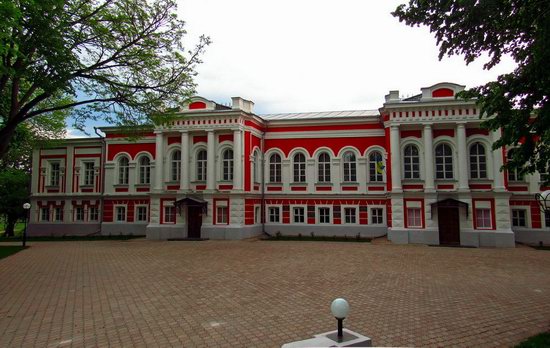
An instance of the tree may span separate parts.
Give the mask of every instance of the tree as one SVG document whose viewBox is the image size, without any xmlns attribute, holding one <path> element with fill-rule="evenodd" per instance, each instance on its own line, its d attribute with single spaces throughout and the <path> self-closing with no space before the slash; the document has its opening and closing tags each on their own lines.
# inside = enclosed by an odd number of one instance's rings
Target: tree
<svg viewBox="0 0 550 348">
<path fill-rule="evenodd" d="M 82 128 L 87 120 L 102 118 L 111 123 L 129 126 L 151 122 L 162 122 L 167 116 L 165 111 L 175 108 L 194 93 L 195 66 L 200 62 L 199 56 L 210 42 L 209 38 L 201 37 L 197 46 L 192 50 L 186 52 L 181 39 L 185 35 L 184 22 L 176 17 L 176 0 L 0 0 L 0 128 L 0 158 L 5 156 L 19 124 L 39 116 L 48 117 L 57 111 L 71 109 L 77 127 Z"/>
<path fill-rule="evenodd" d="M 542 0 L 474 0 L 463 1 L 411 0 L 408 5 L 401 4 L 392 14 L 410 26 L 426 25 L 435 36 L 439 50 L 439 60 L 446 56 L 463 55 L 467 65 L 487 54 L 489 58 L 483 68 L 490 69 L 500 62 L 503 55 L 510 55 L 518 65 L 513 72 L 498 76 L 496 80 L 466 91 L 459 97 L 468 98 L 476 98 L 484 120 L 483 125 L 492 130 L 502 129 L 502 138 L 494 144 L 494 148 L 506 147 L 518 147 L 511 160 L 505 164 L 505 168 L 518 169 L 520 173 L 550 172 L 550 2 Z"/>
<path fill-rule="evenodd" d="M 6 169 L 0 170 L 0 214 L 3 218 L 5 225 L 5 236 L 14 236 L 14 228 L 18 220 L 25 217 L 25 211 L 23 208 L 23 203 L 28 202 L 29 192 L 30 175 L 23 170 L 10 168 Z"/>
</svg>

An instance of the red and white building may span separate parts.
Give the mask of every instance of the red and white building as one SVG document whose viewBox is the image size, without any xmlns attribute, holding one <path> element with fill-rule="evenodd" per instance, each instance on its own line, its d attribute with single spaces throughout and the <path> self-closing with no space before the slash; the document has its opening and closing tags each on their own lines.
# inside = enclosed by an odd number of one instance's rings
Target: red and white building
<svg viewBox="0 0 550 348">
<path fill-rule="evenodd" d="M 152 129 L 132 141 L 116 127 L 102 127 L 105 138 L 69 139 L 60 147 L 34 150 L 30 235 L 137 234 L 152 239 L 205 238 L 218 239 L 240 239 L 264 233 L 288 235 L 339 235 L 373 237 L 386 235 L 395 243 L 456 244 L 475 246 L 512 247 L 515 241 L 533 243 L 550 242 L 550 216 L 542 214 L 533 195 L 543 190 L 539 173 L 524 178 L 498 170 L 507 157 L 507 150 L 492 150 L 491 145 L 500 135 L 480 128 L 479 112 L 474 103 L 454 98 L 465 87 L 448 82 L 421 89 L 420 95 L 402 99 L 397 91 L 390 91 L 380 110 L 367 110 L 255 115 L 252 102 L 235 96 L 231 108 L 197 96 L 181 109 L 181 117 L 168 126 Z"/>
</svg>

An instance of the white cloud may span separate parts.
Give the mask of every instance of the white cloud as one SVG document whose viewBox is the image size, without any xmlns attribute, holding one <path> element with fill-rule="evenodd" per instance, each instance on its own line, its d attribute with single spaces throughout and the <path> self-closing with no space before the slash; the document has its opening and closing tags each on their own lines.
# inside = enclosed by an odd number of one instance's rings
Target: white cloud
<svg viewBox="0 0 550 348">
<path fill-rule="evenodd" d="M 228 102 L 231 96 L 240 96 L 255 101 L 257 113 L 376 108 L 382 106 L 384 95 L 391 89 L 399 89 L 403 95 L 419 93 L 420 88 L 444 81 L 460 83 L 471 87 L 495 79 L 499 74 L 513 70 L 514 63 L 508 58 L 491 71 L 483 71 L 481 62 L 466 66 L 461 57 L 445 58 L 439 62 L 435 40 L 426 28 L 411 28 L 401 23 L 390 14 L 403 0 L 368 1 L 360 0 L 331 1 L 317 0 L 289 0 L 267 1 L 239 0 L 180 0 L 180 17 L 187 22 L 187 43 L 194 44 L 202 33 L 211 36 L 213 42 L 203 57 L 204 63 L 198 67 L 198 94 L 220 102 Z"/>
<path fill-rule="evenodd" d="M 73 128 L 67 128 L 66 131 L 65 135 L 65 139 L 72 139 L 77 138 L 90 137 L 80 131 Z"/>
</svg>

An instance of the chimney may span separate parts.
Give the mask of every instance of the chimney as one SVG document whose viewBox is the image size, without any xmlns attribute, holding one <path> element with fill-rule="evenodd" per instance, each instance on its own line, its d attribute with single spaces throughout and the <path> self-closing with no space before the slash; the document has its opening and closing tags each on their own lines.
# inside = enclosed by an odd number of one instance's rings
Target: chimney
<svg viewBox="0 0 550 348">
<path fill-rule="evenodd" d="M 399 95 L 399 91 L 397 90 L 392 90 L 385 97 L 386 104 L 387 103 L 397 102 L 400 101 Z"/>
<path fill-rule="evenodd" d="M 232 109 L 239 110 L 241 110 L 248 113 L 253 113 L 253 108 L 254 104 L 252 101 L 246 100 L 240 97 L 232 97 Z"/>
</svg>

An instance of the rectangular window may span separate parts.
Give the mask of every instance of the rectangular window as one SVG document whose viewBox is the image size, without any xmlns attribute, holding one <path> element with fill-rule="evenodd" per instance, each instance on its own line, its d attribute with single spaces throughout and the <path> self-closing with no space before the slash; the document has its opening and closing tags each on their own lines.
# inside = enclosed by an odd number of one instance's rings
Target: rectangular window
<svg viewBox="0 0 550 348">
<path fill-rule="evenodd" d="M 44 207 L 46 208 L 41 208 L 41 221 L 49 221 L 50 219 L 50 211 L 48 207 Z"/>
<path fill-rule="evenodd" d="M 255 209 L 255 223 L 257 224 L 261 223 L 261 208 L 258 206 L 256 206 Z"/>
<path fill-rule="evenodd" d="M 545 214 L 545 225 L 546 227 L 550 227 L 550 211 L 546 211 Z"/>
<path fill-rule="evenodd" d="M 526 210 L 522 209 L 513 209 L 512 212 L 512 225 L 516 227 L 526 227 Z"/>
<path fill-rule="evenodd" d="M 421 228 L 422 226 L 421 212 L 421 208 L 407 208 L 407 227 L 414 227 Z"/>
<path fill-rule="evenodd" d="M 293 222 L 296 223 L 305 223 L 305 208 L 303 207 L 294 207 L 293 210 Z"/>
<path fill-rule="evenodd" d="M 370 212 L 371 212 L 371 224 L 383 224 L 383 208 L 372 208 Z"/>
<path fill-rule="evenodd" d="M 94 162 L 85 162 L 84 165 L 84 185 L 93 185 L 94 183 L 95 172 L 94 167 Z"/>
<path fill-rule="evenodd" d="M 60 207 L 56 207 L 54 211 L 54 221 L 59 222 L 63 220 L 63 209 Z"/>
<path fill-rule="evenodd" d="M 164 209 L 164 222 L 167 223 L 175 223 L 176 218 L 175 213 L 175 207 L 171 206 L 165 206 Z"/>
<path fill-rule="evenodd" d="M 331 222 L 330 219 L 330 208 L 326 207 L 320 207 L 319 209 L 318 207 L 319 219 L 319 223 L 328 224 Z"/>
<path fill-rule="evenodd" d="M 491 210 L 487 208 L 479 208 L 477 209 L 476 210 L 476 227 L 482 229 L 488 229 L 492 228 L 491 217 Z"/>
<path fill-rule="evenodd" d="M 124 206 L 120 206 L 116 207 L 116 221 L 119 222 L 125 222 L 126 220 L 126 207 Z"/>
<path fill-rule="evenodd" d="M 146 222 L 147 220 L 147 207 L 145 206 L 138 206 L 136 209 L 136 221 L 141 222 Z"/>
<path fill-rule="evenodd" d="M 268 211 L 269 211 L 269 222 L 274 223 L 279 223 L 280 221 L 280 211 L 279 207 L 270 207 Z"/>
<path fill-rule="evenodd" d="M 82 207 L 76 207 L 75 210 L 75 221 L 84 221 L 84 208 Z"/>
<path fill-rule="evenodd" d="M 357 220 L 356 215 L 356 208 L 350 208 L 352 207 L 348 208 L 344 208 L 344 220 L 346 224 L 355 224 Z"/>
<path fill-rule="evenodd" d="M 228 207 L 224 206 L 220 206 L 216 208 L 218 209 L 217 210 L 216 223 L 219 224 L 228 224 Z"/>
<path fill-rule="evenodd" d="M 99 219 L 99 209 L 96 207 L 89 207 L 89 221 L 98 221 Z"/>
<path fill-rule="evenodd" d="M 56 162 L 52 163 L 51 162 L 50 181 L 50 186 L 59 186 L 60 178 L 60 163 Z"/>
</svg>

